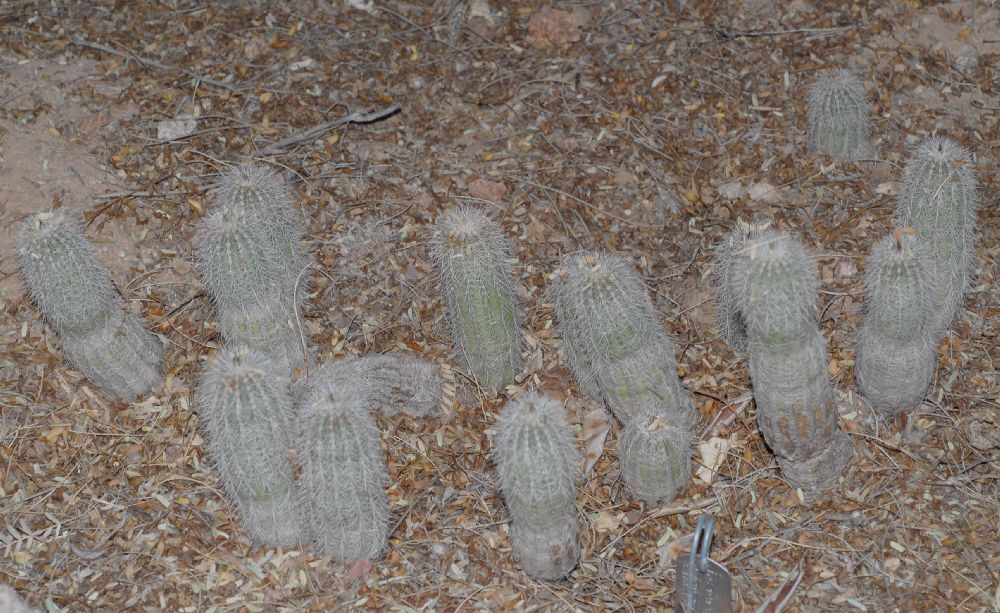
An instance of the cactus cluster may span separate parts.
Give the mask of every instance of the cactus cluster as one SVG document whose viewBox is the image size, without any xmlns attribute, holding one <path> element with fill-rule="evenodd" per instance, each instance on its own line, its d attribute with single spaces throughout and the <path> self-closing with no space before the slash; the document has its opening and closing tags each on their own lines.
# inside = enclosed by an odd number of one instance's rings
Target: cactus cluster
<svg viewBox="0 0 1000 613">
<path fill-rule="evenodd" d="M 290 202 L 269 172 L 254 166 L 240 166 L 231 171 L 223 182 L 218 206 L 199 224 L 197 259 L 208 292 L 215 306 L 223 338 L 231 346 L 246 346 L 266 353 L 280 367 L 290 373 L 306 365 L 308 358 L 303 348 L 297 321 L 297 309 L 304 292 L 295 288 L 305 264 L 305 258 L 298 246 L 299 233 L 295 229 Z"/>
<path fill-rule="evenodd" d="M 292 440 L 291 423 L 292 405 L 287 379 L 267 357 L 257 351 L 242 348 L 218 353 L 203 373 L 197 395 L 199 412 L 206 425 L 211 455 L 227 493 L 236 506 L 248 533 L 257 544 L 292 546 L 304 540 L 298 506 L 299 500 L 292 461 L 289 456 Z"/>
<path fill-rule="evenodd" d="M 850 440 L 839 430 L 831 383 L 827 371 L 828 360 L 825 342 L 818 328 L 815 303 L 818 284 L 815 266 L 797 241 L 785 233 L 769 231 L 746 243 L 738 260 L 732 263 L 734 270 L 728 278 L 733 286 L 717 291 L 734 295 L 745 327 L 749 357 L 749 368 L 760 427 L 766 441 L 776 456 L 785 478 L 792 485 L 807 491 L 818 491 L 832 486 L 853 455 Z M 736 228 L 737 236 L 726 240 L 737 243 L 745 234 L 743 228 Z"/>
<path fill-rule="evenodd" d="M 572 436 L 563 408 L 552 399 L 534 392 L 530 392 L 509 402 L 499 414 L 493 452 L 503 497 L 511 518 L 512 555 L 527 573 L 546 579 L 558 579 L 570 573 L 579 559 L 579 524 L 576 506 L 576 485 L 579 477 L 580 453 Z"/>
<path fill-rule="evenodd" d="M 687 427 L 679 423 L 672 423 L 657 412 L 645 408 L 622 428 L 618 449 L 620 466 L 624 482 L 640 499 L 650 504 L 673 499 L 688 482 L 691 472 L 691 455 L 690 448 L 692 437 Z"/>
<path fill-rule="evenodd" d="M 911 160 L 905 167 L 893 222 L 896 229 L 911 227 L 915 229 L 918 238 L 926 244 L 930 258 L 930 275 L 936 282 L 932 290 L 930 326 L 939 339 L 946 332 L 961 304 L 967 287 L 972 259 L 975 227 L 979 202 L 976 186 L 976 177 L 968 152 L 949 138 L 935 137 L 922 143 L 917 147 Z"/>
<path fill-rule="evenodd" d="M 584 391 L 598 391 L 619 420 L 626 424 L 643 407 L 653 407 L 681 423 L 693 424 L 698 416 L 680 382 L 675 363 L 673 343 L 661 324 L 642 281 L 622 257 L 605 252 L 583 252 L 569 255 L 563 259 L 554 288 L 557 324 L 563 349 L 575 377 Z"/>
<path fill-rule="evenodd" d="M 935 336 L 929 325 L 932 301 L 935 294 L 930 255 L 923 241 L 919 240 L 913 229 L 901 229 L 877 243 L 867 261 L 865 280 L 867 312 L 858 337 L 855 366 L 855 376 L 863 394 L 885 413 L 893 414 L 915 407 L 921 402 L 933 377 L 937 357 Z"/>
<path fill-rule="evenodd" d="M 851 71 L 840 69 L 820 76 L 812 85 L 809 96 L 807 112 L 809 148 L 814 153 L 850 160 L 869 159 L 875 154 L 870 141 L 870 120 L 867 100 L 862 82 Z"/>
<path fill-rule="evenodd" d="M 377 426 L 370 410 L 370 403 L 361 390 L 351 386 L 336 385 L 318 378 L 304 401 L 299 418 L 300 451 L 302 464 L 301 483 L 303 508 L 313 542 L 319 552 L 341 562 L 348 563 L 360 559 L 377 557 L 387 546 L 389 533 L 388 474 Z"/>
<path fill-rule="evenodd" d="M 124 310 L 124 302 L 112 284 L 109 272 L 98 257 L 96 248 L 88 241 L 78 220 L 63 210 L 34 214 L 24 223 L 18 235 L 17 251 L 21 275 L 31 297 L 62 342 L 66 358 L 88 378 L 106 391 L 130 402 L 158 383 L 161 377 L 162 344 L 133 315 Z"/>
<path fill-rule="evenodd" d="M 511 265 L 513 253 L 498 223 L 477 208 L 462 206 L 445 211 L 438 220 L 432 243 L 432 253 L 438 271 L 453 343 L 459 361 L 484 386 L 498 391 L 511 384 L 523 368 L 522 350 L 524 342 L 520 327 L 523 314 L 515 298 Z"/>
<path fill-rule="evenodd" d="M 228 495 L 234 502 L 250 535 L 257 544 L 287 545 L 311 540 L 320 552 L 344 563 L 377 556 L 385 549 L 389 535 L 387 486 L 388 474 L 373 409 L 424 416 L 440 406 L 442 377 L 439 365 L 400 353 L 328 363 L 311 374 L 299 406 L 293 406 L 287 374 L 265 355 L 255 350 L 244 347 L 220 352 L 204 372 L 198 393 L 198 408 L 206 424 L 212 457 Z M 297 471 L 291 459 L 293 453 L 300 459 Z"/>
</svg>

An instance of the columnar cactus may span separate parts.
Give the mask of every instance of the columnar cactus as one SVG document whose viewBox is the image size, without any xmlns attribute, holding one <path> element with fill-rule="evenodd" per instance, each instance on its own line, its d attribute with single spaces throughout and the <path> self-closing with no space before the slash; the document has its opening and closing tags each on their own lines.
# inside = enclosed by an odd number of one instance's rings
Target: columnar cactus
<svg viewBox="0 0 1000 613">
<path fill-rule="evenodd" d="M 912 229 L 901 229 L 877 243 L 868 259 L 865 281 L 867 300 L 867 312 L 858 337 L 855 375 L 863 394 L 885 413 L 893 414 L 916 407 L 922 400 L 933 377 L 937 357 L 935 337 L 928 324 L 935 292 L 931 259 L 924 242 L 918 239 Z"/>
<path fill-rule="evenodd" d="M 579 557 L 578 522 L 575 500 L 581 458 L 562 407 L 552 399 L 532 391 L 506 404 L 498 418 L 493 455 L 497 468 L 502 494 L 511 518 L 512 555 L 527 573 L 546 579 L 558 579 L 572 571 Z"/>
<path fill-rule="evenodd" d="M 853 160 L 870 158 L 875 154 L 870 141 L 870 122 L 868 104 L 863 85 L 857 77 L 847 70 L 837 70 L 820 76 L 812 86 L 809 97 L 807 113 L 809 146 L 812 153 L 827 154 L 837 158 Z"/>
<path fill-rule="evenodd" d="M 570 366 L 584 391 L 596 386 L 617 417 L 625 423 L 643 406 L 653 406 L 690 425 L 698 416 L 684 391 L 676 370 L 673 343 L 661 324 L 642 281 L 622 257 L 604 252 L 570 254 L 563 260 L 554 289 L 559 333 Z"/>
<path fill-rule="evenodd" d="M 202 376 L 197 395 L 199 412 L 206 425 L 211 456 L 227 493 L 236 506 L 246 529 L 254 542 L 264 545 L 292 546 L 303 540 L 303 520 L 299 513 L 293 463 L 289 456 L 292 439 L 289 421 L 292 405 L 286 376 L 264 354 L 245 348 L 217 353 Z"/>
<path fill-rule="evenodd" d="M 403 413 L 418 417 L 433 415 L 440 407 L 442 399 L 443 381 L 441 367 L 437 364 L 406 353 L 393 353 L 349 359 L 327 363 L 313 375 L 313 379 L 319 381 L 333 389 L 353 388 L 370 408 L 387 416 Z"/>
<path fill-rule="evenodd" d="M 219 208 L 243 212 L 254 219 L 253 223 L 272 252 L 281 282 L 286 286 L 284 290 L 290 295 L 295 288 L 295 283 L 308 261 L 299 245 L 302 233 L 296 220 L 288 190 L 277 182 L 274 174 L 265 166 L 254 164 L 244 164 L 233 168 L 224 176 L 218 197 Z M 300 280 L 299 295 L 305 295 L 305 288 Z M 304 274 L 301 279 L 308 279 Z"/>
<path fill-rule="evenodd" d="M 207 290 L 215 305 L 223 337 L 231 346 L 244 345 L 267 354 L 282 370 L 289 372 L 304 365 L 306 361 L 297 327 L 290 291 L 278 257 L 257 228 L 252 214 L 244 210 L 222 207 L 207 216 L 201 223 L 198 232 L 197 259 Z"/>
<path fill-rule="evenodd" d="M 62 342 L 68 360 L 86 376 L 108 392 L 130 402 L 159 382 L 162 345 L 134 316 L 124 311 L 124 302 L 112 284 L 108 270 L 99 259 L 95 248 L 86 238 L 78 220 L 63 210 L 35 214 L 24 223 L 17 237 L 17 251 L 21 275 L 33 300 Z"/>
<path fill-rule="evenodd" d="M 649 409 L 643 411 L 623 427 L 619 442 L 619 461 L 624 482 L 639 498 L 651 504 L 673 499 L 689 480 L 691 473 L 691 455 L 690 446 L 692 439 L 690 432 L 683 424 L 671 423 L 661 415 Z"/>
<path fill-rule="evenodd" d="M 513 257 L 510 247 L 498 224 L 476 208 L 462 206 L 446 211 L 438 221 L 433 240 L 433 255 L 439 273 L 454 345 L 459 361 L 486 387 L 501 389 L 512 383 L 523 367 L 522 357 L 523 339 L 520 327 L 523 315 L 515 299 L 510 261 Z"/>
<path fill-rule="evenodd" d="M 749 243 L 736 276 L 742 283 L 740 294 L 740 309 L 744 316 L 749 342 L 749 368 L 760 427 L 766 441 L 776 456 L 786 480 L 793 486 L 808 491 L 822 490 L 832 486 L 853 455 L 850 440 L 839 430 L 831 383 L 827 371 L 828 358 L 825 341 L 818 328 L 815 303 L 818 283 L 815 266 L 800 245 L 787 234 L 778 233 Z"/>
<path fill-rule="evenodd" d="M 300 426 L 302 466 L 301 485 L 305 512 L 313 541 L 319 552 L 343 563 L 375 558 L 386 549 L 389 533 L 389 516 L 387 488 L 388 472 L 378 430 L 368 402 L 358 390 L 350 386 L 335 386 L 318 378 L 305 400 L 299 419 Z"/>
<path fill-rule="evenodd" d="M 739 285 L 736 275 L 737 264 L 745 254 L 747 245 L 762 238 L 773 235 L 770 219 L 764 219 L 747 222 L 738 218 L 729 234 L 725 237 L 716 250 L 713 274 L 717 303 L 717 318 L 720 334 L 736 353 L 745 353 L 748 345 L 745 322 L 739 308 Z"/>
<path fill-rule="evenodd" d="M 936 280 L 930 309 L 932 329 L 937 333 L 937 338 L 944 334 L 961 305 L 967 285 L 973 254 L 974 236 L 979 200 L 976 188 L 976 175 L 967 151 L 948 138 L 934 137 L 920 144 L 905 169 L 893 222 L 896 228 L 913 227 L 919 239 L 927 244 L 931 260 L 930 276 Z"/>
</svg>

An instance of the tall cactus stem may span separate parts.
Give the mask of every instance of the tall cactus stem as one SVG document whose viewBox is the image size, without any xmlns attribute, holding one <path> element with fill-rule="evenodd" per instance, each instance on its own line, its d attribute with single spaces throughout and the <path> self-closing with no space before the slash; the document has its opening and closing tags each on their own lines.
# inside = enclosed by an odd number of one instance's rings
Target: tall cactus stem
<svg viewBox="0 0 1000 613">
<path fill-rule="evenodd" d="M 459 361 L 486 387 L 499 390 L 511 384 L 523 368 L 522 353 L 524 342 L 520 327 L 524 315 L 516 301 L 510 262 L 514 258 L 510 246 L 499 225 L 479 209 L 463 206 L 445 211 L 438 221 L 433 240 L 432 253 L 438 270 L 453 342 Z"/>
<path fill-rule="evenodd" d="M 285 375 L 263 354 L 246 348 L 225 350 L 216 355 L 203 374 L 197 395 L 199 411 L 206 424 L 211 456 L 220 474 L 225 490 L 237 508 L 249 535 L 257 544 L 293 546 L 303 541 L 303 522 L 298 505 L 299 500 L 293 463 L 288 454 L 293 446 L 289 420 L 292 404 Z"/>
<path fill-rule="evenodd" d="M 552 399 L 534 392 L 529 392 L 509 402 L 498 416 L 493 455 L 497 468 L 502 494 L 511 518 L 511 534 L 514 558 L 528 574 L 548 579 L 557 579 L 571 572 L 579 557 L 578 520 L 575 501 L 581 458 L 562 407 Z"/>
</svg>

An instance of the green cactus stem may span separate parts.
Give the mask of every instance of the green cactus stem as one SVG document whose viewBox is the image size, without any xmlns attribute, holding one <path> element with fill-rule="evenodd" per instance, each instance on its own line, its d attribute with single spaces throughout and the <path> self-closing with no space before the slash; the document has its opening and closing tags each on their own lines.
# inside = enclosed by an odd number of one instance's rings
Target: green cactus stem
<svg viewBox="0 0 1000 613">
<path fill-rule="evenodd" d="M 498 224 L 478 209 L 463 206 L 448 210 L 441 215 L 434 235 L 432 251 L 439 274 L 454 346 L 459 360 L 484 386 L 498 390 L 510 385 L 523 368 L 522 352 L 524 343 L 520 327 L 523 315 L 515 299 L 510 262 L 513 257 L 510 247 Z"/>
</svg>

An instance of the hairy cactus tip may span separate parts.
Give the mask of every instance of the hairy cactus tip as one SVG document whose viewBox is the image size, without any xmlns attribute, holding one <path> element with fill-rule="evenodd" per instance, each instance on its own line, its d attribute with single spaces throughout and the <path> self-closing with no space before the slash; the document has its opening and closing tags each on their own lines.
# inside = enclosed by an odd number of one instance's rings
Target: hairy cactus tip
<svg viewBox="0 0 1000 613">
<path fill-rule="evenodd" d="M 811 87 L 808 102 L 807 114 L 809 147 L 812 152 L 850 160 L 873 158 L 874 150 L 870 141 L 870 119 L 867 99 L 862 82 L 851 71 L 840 69 L 820 75 Z"/>
<path fill-rule="evenodd" d="M 363 391 L 353 386 L 338 386 L 321 379 L 315 382 L 303 402 L 299 418 L 302 499 L 312 541 L 319 552 L 341 563 L 350 563 L 360 559 L 374 559 L 387 549 L 389 535 L 388 472 L 378 428 Z"/>
<path fill-rule="evenodd" d="M 32 299 L 61 340 L 68 361 L 102 389 L 129 402 L 155 386 L 161 377 L 162 345 L 136 317 L 124 310 L 124 302 L 112 284 L 110 274 L 98 257 L 96 248 L 88 241 L 78 219 L 63 210 L 34 214 L 23 224 L 17 237 L 17 253 L 21 275 Z"/>
<path fill-rule="evenodd" d="M 432 252 L 438 271 L 453 342 L 458 359 L 484 386 L 499 390 L 511 384 L 524 367 L 522 355 L 524 341 L 520 327 L 524 315 L 516 301 L 510 261 L 514 258 L 509 244 L 498 223 L 477 208 L 462 206 L 447 210 L 439 217 L 432 241 Z"/>
<path fill-rule="evenodd" d="M 235 346 L 245 345 L 270 355 L 278 366 L 290 372 L 305 365 L 308 359 L 302 349 L 301 338 L 296 325 L 296 315 L 289 290 L 274 249 L 264 240 L 249 211 L 222 207 L 212 212 L 201 221 L 197 235 L 197 262 L 207 290 L 215 306 L 222 334 L 228 344 Z"/>
<path fill-rule="evenodd" d="M 866 314 L 858 336 L 855 367 L 855 375 L 862 393 L 880 410 L 890 415 L 914 408 L 922 401 L 933 377 L 937 359 L 935 336 L 929 326 L 935 282 L 931 274 L 931 258 L 923 241 L 919 240 L 913 228 L 901 228 L 875 245 L 868 259 L 865 276 Z"/>
<path fill-rule="evenodd" d="M 644 410 L 624 426 L 619 441 L 619 459 L 623 479 L 627 487 L 643 501 L 651 504 L 672 500 L 688 482 L 691 474 L 691 433 L 684 424 L 672 423 L 663 415 L 651 410 Z"/>
<path fill-rule="evenodd" d="M 930 324 L 940 340 L 963 303 L 973 258 L 973 249 L 979 203 L 976 174 L 969 152 L 949 138 L 933 137 L 919 144 L 904 169 L 903 178 L 893 222 L 895 228 L 913 227 L 919 239 L 926 243 L 930 257 L 930 274 L 936 281 L 932 296 Z"/>
<path fill-rule="evenodd" d="M 289 421 L 292 405 L 285 376 L 267 357 L 256 351 L 243 347 L 221 351 L 212 359 L 202 376 L 197 395 L 199 412 L 206 425 L 211 457 L 218 470 L 225 490 L 235 505 L 247 531 L 254 542 L 263 545 L 293 546 L 303 540 L 303 520 L 300 514 L 294 467 L 289 455 L 293 439 Z"/>
<path fill-rule="evenodd" d="M 663 327 L 642 280 L 622 257 L 604 252 L 584 252 L 566 256 L 559 271 L 560 280 L 555 287 L 558 329 L 565 355 L 582 391 L 603 398 L 623 424 L 641 407 L 654 405 L 685 423 L 692 424 L 698 420 L 698 414 L 683 389 L 676 368 L 673 342 Z"/>
<path fill-rule="evenodd" d="M 786 232 L 751 242 L 738 266 L 737 278 L 741 281 L 740 308 L 744 316 L 749 342 L 749 368 L 760 428 L 768 445 L 775 454 L 786 480 L 794 487 L 812 492 L 832 488 L 854 454 L 850 439 L 839 429 L 831 382 L 827 370 L 828 358 L 825 341 L 818 328 L 816 302 L 818 282 L 815 266 L 803 248 Z"/>
<path fill-rule="evenodd" d="M 508 402 L 498 417 L 493 453 L 503 497 L 511 518 L 512 556 L 527 573 L 544 579 L 558 579 L 570 573 L 579 559 L 579 527 L 576 506 L 576 488 L 580 473 L 581 456 L 562 406 L 551 398 L 534 392 L 529 392 Z"/>
</svg>

